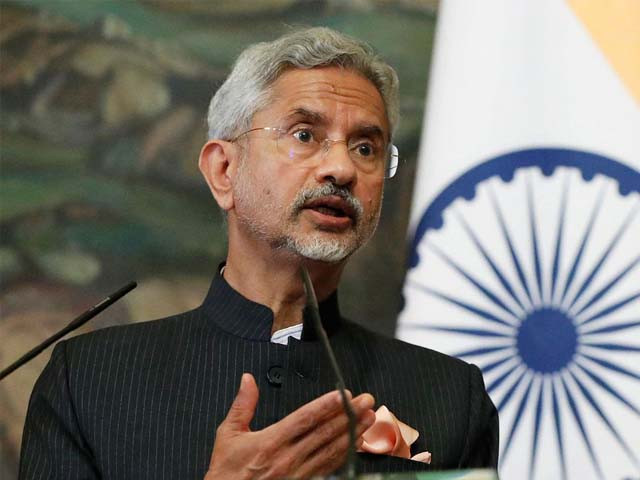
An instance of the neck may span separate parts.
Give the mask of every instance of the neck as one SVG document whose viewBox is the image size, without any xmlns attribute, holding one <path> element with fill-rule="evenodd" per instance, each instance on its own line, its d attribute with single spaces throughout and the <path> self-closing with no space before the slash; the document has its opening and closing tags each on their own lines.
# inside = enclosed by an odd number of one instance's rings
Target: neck
<svg viewBox="0 0 640 480">
<path fill-rule="evenodd" d="M 294 253 L 282 250 L 277 251 L 261 252 L 259 248 L 246 248 L 234 242 L 230 239 L 227 260 L 224 276 L 229 285 L 248 299 L 266 306 L 272 310 L 274 315 L 272 333 L 283 328 L 302 323 L 302 311 L 306 302 L 305 292 L 299 268 L 304 265 L 308 270 L 319 301 L 323 301 L 336 290 L 345 262 L 331 264 L 306 259 Z"/>
</svg>

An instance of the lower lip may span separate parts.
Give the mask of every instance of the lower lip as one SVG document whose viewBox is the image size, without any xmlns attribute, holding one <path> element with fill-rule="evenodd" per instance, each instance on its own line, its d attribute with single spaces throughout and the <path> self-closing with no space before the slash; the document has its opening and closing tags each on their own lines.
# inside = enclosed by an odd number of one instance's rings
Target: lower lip
<svg viewBox="0 0 640 480">
<path fill-rule="evenodd" d="M 305 209 L 305 211 L 309 212 L 313 222 L 317 225 L 321 227 L 339 230 L 346 229 L 352 225 L 352 219 L 348 216 L 343 216 L 339 217 L 325 214 L 313 209 Z"/>
</svg>

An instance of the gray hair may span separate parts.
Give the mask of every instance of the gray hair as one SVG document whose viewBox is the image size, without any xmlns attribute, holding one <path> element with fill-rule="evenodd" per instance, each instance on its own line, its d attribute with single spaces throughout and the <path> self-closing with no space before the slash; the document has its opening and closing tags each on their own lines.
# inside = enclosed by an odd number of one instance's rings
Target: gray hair
<svg viewBox="0 0 640 480">
<path fill-rule="evenodd" d="M 273 41 L 254 44 L 242 52 L 236 61 L 230 74 L 214 95 L 209 106 L 207 121 L 209 139 L 231 140 L 242 131 L 250 128 L 254 113 L 267 106 L 270 100 L 270 87 L 282 73 L 291 68 L 307 69 L 329 66 L 338 66 L 355 71 L 372 82 L 379 92 L 384 102 L 391 132 L 395 132 L 399 119 L 398 88 L 398 79 L 394 69 L 378 57 L 370 46 L 365 43 L 325 27 L 317 27 L 292 32 Z"/>
</svg>

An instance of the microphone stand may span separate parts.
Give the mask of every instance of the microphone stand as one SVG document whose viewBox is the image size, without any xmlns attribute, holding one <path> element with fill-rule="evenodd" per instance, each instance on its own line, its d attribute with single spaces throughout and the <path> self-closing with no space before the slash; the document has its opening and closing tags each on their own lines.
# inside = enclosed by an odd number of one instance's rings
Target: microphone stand
<svg viewBox="0 0 640 480">
<path fill-rule="evenodd" d="M 328 357 L 333 371 L 337 380 L 336 387 L 340 393 L 344 409 L 348 419 L 349 439 L 349 446 L 347 456 L 346 470 L 348 479 L 355 479 L 355 468 L 356 458 L 355 451 L 357 418 L 350 404 L 346 394 L 345 382 L 324 328 L 321 321 L 317 299 L 308 271 L 304 266 L 301 266 L 301 273 L 306 294 L 306 299 L 305 314 L 309 314 L 311 318 L 317 335 L 321 342 Z"/>
<path fill-rule="evenodd" d="M 49 346 L 70 332 L 78 328 L 107 308 L 136 287 L 137 283 L 133 281 L 110 295 L 73 320 L 65 327 L 25 354 L 9 366 L 0 372 L 0 381 L 15 370 L 29 361 L 39 354 Z"/>
</svg>

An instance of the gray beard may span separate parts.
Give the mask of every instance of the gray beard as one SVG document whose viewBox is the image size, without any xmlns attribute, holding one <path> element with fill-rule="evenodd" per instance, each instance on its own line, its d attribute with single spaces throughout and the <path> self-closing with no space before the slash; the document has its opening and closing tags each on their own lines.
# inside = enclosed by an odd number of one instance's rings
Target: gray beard
<svg viewBox="0 0 640 480">
<path fill-rule="evenodd" d="M 354 212 L 355 238 L 351 237 L 340 239 L 325 238 L 323 232 L 319 231 L 303 237 L 296 237 L 285 231 L 279 236 L 275 236 L 266 225 L 262 225 L 248 218 L 239 218 L 254 234 L 269 241 L 272 247 L 279 250 L 287 251 L 312 260 L 330 263 L 336 263 L 345 259 L 366 243 L 376 228 L 379 212 L 372 212 L 372 218 L 363 219 L 363 206 L 351 193 L 347 188 L 343 188 L 331 183 L 326 183 L 317 187 L 304 189 L 298 193 L 290 209 L 290 213 L 287 219 L 288 223 L 292 225 L 299 221 L 299 217 L 306 203 L 317 198 L 332 195 L 339 196 L 349 203 Z M 236 195 L 250 204 L 252 209 L 262 208 L 275 209 L 275 205 L 255 205 L 256 201 L 245 180 L 236 184 Z M 248 166 L 244 160 L 240 166 L 239 175 L 248 178 Z M 362 223 L 365 219 L 372 227 L 362 230 Z"/>
<path fill-rule="evenodd" d="M 345 259 L 357 249 L 360 245 L 344 245 L 339 242 L 320 238 L 307 239 L 303 242 L 288 236 L 282 248 L 284 248 L 308 259 L 332 263 L 336 263 Z"/>
<path fill-rule="evenodd" d="M 313 235 L 302 240 L 288 236 L 282 247 L 309 259 L 331 263 L 337 263 L 348 257 L 364 243 L 366 239 L 357 238 L 353 241 L 342 242 L 338 240 L 323 239 L 320 232 L 316 235 Z M 363 211 L 361 203 L 352 195 L 348 189 L 339 187 L 332 183 L 326 183 L 318 187 L 305 189 L 299 192 L 292 204 L 290 220 L 293 222 L 297 221 L 297 217 L 302 211 L 305 204 L 315 199 L 332 195 L 342 197 L 351 207 L 355 213 L 353 221 L 357 225 L 362 221 Z"/>
</svg>

